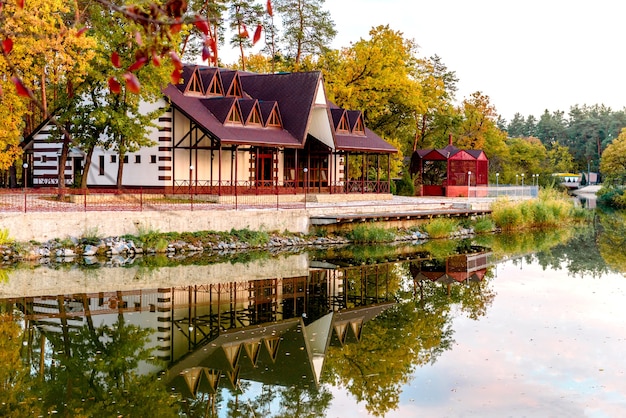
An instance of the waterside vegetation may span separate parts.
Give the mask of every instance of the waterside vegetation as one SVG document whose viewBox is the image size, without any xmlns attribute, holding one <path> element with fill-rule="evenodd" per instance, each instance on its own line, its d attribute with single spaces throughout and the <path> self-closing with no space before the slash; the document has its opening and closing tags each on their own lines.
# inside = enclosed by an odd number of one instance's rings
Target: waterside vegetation
<svg viewBox="0 0 626 418">
<path fill-rule="evenodd" d="M 283 248 L 292 248 L 328 245 L 410 242 L 466 237 L 503 231 L 517 231 L 527 229 L 545 229 L 585 222 L 589 218 L 590 212 L 576 206 L 570 197 L 551 189 L 541 191 L 537 199 L 515 201 L 502 199 L 494 202 L 492 215 L 459 220 L 445 217 L 435 218 L 424 224 L 408 228 L 387 228 L 379 223 L 369 223 L 358 225 L 349 231 L 333 234 L 321 229 L 316 229 L 307 234 L 300 234 L 287 231 L 274 231 L 243 229 L 224 232 L 212 231 L 178 232 L 161 233 L 148 225 L 138 226 L 136 234 L 117 237 L 104 237 L 96 230 L 85 231 L 80 237 L 57 238 L 43 243 L 33 241 L 25 243 L 13 240 L 6 229 L 0 230 L 0 248 L 5 264 L 21 260 L 38 260 L 59 257 L 70 258 L 80 256 L 109 258 L 116 255 L 158 254 L 237 252 Z"/>
</svg>

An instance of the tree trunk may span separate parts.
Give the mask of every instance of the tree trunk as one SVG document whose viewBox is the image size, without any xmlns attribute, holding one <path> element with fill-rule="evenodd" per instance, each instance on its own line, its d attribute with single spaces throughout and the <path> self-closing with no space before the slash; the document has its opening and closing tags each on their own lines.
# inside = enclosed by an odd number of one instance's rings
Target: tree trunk
<svg viewBox="0 0 626 418">
<path fill-rule="evenodd" d="M 118 156 L 119 158 L 118 164 L 117 177 L 116 186 L 118 190 L 121 190 L 123 185 L 122 181 L 123 175 L 124 162 L 124 158 L 125 154 L 121 151 Z"/>
<path fill-rule="evenodd" d="M 81 189 L 86 190 L 87 190 L 87 181 L 88 175 L 90 168 L 91 163 L 94 150 L 95 146 L 90 146 L 86 154 L 85 164 L 84 164 L 80 187 Z"/>
</svg>

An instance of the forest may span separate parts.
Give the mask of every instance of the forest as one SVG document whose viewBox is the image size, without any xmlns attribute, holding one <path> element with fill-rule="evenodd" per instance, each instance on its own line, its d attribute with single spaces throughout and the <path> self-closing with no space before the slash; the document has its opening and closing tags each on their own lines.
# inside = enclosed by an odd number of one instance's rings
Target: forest
<svg viewBox="0 0 626 418">
<path fill-rule="evenodd" d="M 448 68 L 439 56 L 421 57 L 417 39 L 408 39 L 389 24 L 372 27 L 367 38 L 356 39 L 338 50 L 328 47 L 338 31 L 322 0 L 93 0 L 48 0 L 43 3 L 25 0 L 0 0 L 0 148 L 0 169 L 5 175 L 21 168 L 22 141 L 44 120 L 52 120 L 64 145 L 59 166 L 63 166 L 70 147 L 80 148 L 85 154 L 87 166 L 94 146 L 103 146 L 122 155 L 149 144 L 146 134 L 156 114 L 140 114 L 139 102 L 155 100 L 166 83 L 179 81 L 182 62 L 194 62 L 255 72 L 322 71 L 329 100 L 344 108 L 364 110 L 367 126 L 400 150 L 392 167 L 397 178 L 408 170 L 407 160 L 416 149 L 445 147 L 450 135 L 458 148 L 483 149 L 489 158 L 492 182 L 498 172 L 500 184 L 514 183 L 517 175 L 538 178 L 539 184 L 549 183 L 553 172 L 598 171 L 601 155 L 626 125 L 626 110 L 613 110 L 601 104 L 577 105 L 567 110 L 547 110 L 540 116 L 516 114 L 512 120 L 505 121 L 479 85 L 469 97 L 457 97 L 458 79 L 454 70 Z M 237 62 L 224 62 L 220 53 L 227 48 L 238 52 Z"/>
</svg>

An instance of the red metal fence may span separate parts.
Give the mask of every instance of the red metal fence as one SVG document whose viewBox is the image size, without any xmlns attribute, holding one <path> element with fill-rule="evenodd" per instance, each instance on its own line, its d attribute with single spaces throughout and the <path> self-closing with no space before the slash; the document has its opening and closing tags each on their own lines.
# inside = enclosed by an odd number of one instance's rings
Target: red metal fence
<svg viewBox="0 0 626 418">
<path fill-rule="evenodd" d="M 0 189 L 0 212 L 75 212 L 104 211 L 145 211 L 200 210 L 266 208 L 306 208 L 307 195 L 315 193 L 328 194 L 347 193 L 387 193 L 389 189 L 388 182 L 356 181 L 346 185 L 321 188 L 305 188 L 261 187 L 249 184 L 225 185 L 180 184 L 175 187 L 164 189 L 125 188 L 121 190 L 115 189 L 34 188 L 12 189 Z"/>
</svg>

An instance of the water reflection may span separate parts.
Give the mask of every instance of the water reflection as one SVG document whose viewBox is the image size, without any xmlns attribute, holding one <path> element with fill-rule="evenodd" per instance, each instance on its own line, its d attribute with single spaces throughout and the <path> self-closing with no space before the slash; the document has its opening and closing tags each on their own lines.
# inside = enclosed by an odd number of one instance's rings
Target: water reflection
<svg viewBox="0 0 626 418">
<path fill-rule="evenodd" d="M 574 274 L 602 274 L 611 268 L 593 244 L 597 239 L 615 246 L 620 235 L 599 237 L 601 224 L 617 230 L 611 219 L 599 219 L 596 225 L 581 231 L 552 231 L 529 235 L 499 235 L 459 241 L 435 241 L 420 245 L 345 247 L 248 259 L 246 263 L 218 263 L 200 260 L 184 265 L 162 260 L 158 265 L 136 261 L 123 267 L 110 266 L 93 269 L 65 265 L 11 270 L 1 285 L 0 356 L 4 367 L 0 368 L 0 416 L 35 416 L 56 413 L 73 416 L 326 416 L 339 389 L 349 394 L 354 407 L 361 404 L 370 415 L 384 416 L 399 408 L 401 395 L 420 368 L 433 364 L 455 345 L 453 321 L 460 316 L 475 321 L 486 316 L 496 296 L 497 265 L 503 261 L 518 263 L 537 261 L 546 269 L 565 266 Z"/>
</svg>

